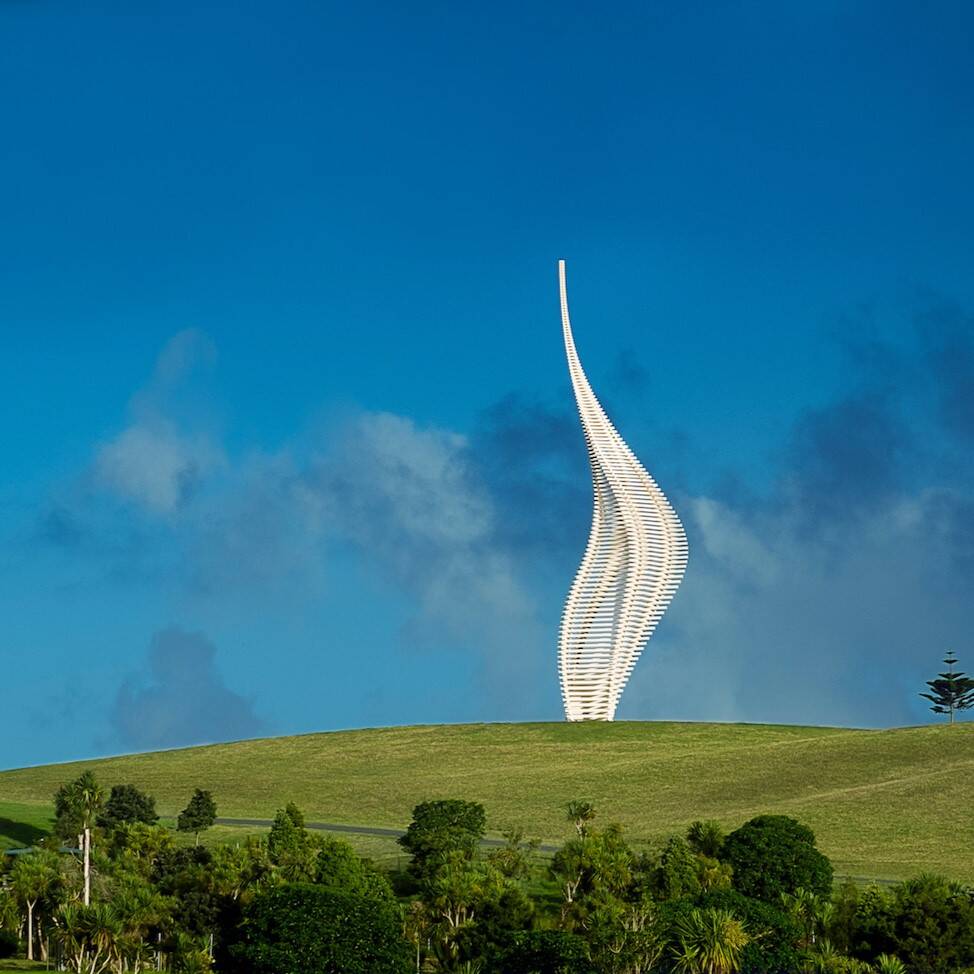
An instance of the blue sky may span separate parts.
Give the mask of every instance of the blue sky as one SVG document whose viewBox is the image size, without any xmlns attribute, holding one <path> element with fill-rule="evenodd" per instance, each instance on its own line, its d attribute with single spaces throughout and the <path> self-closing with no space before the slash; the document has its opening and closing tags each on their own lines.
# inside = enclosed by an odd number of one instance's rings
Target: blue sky
<svg viewBox="0 0 974 974">
<path fill-rule="evenodd" d="M 974 69 L 968 51 L 974 16 L 968 4 L 551 4 L 89 3 L 14 1 L 0 4 L 3 210 L 0 220 L 0 391 L 6 437 L 0 456 L 0 640 L 5 656 L 0 766 L 241 736 L 411 722 L 559 718 L 554 652 L 561 604 L 585 542 L 591 498 L 560 340 L 555 260 L 566 257 L 577 345 L 596 392 L 685 519 L 692 549 L 687 579 L 622 698 L 621 717 L 894 724 L 929 718 L 916 693 L 949 646 L 974 670 L 974 463 L 974 277 Z"/>
</svg>

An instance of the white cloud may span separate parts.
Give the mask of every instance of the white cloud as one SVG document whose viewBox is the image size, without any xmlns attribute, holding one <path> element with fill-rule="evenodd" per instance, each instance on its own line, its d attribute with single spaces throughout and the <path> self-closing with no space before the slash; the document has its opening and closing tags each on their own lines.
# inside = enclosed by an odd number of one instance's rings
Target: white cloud
<svg viewBox="0 0 974 974">
<path fill-rule="evenodd" d="M 182 436 L 168 422 L 158 422 L 152 425 L 132 425 L 96 450 L 94 473 L 98 483 L 122 498 L 137 503 L 156 513 L 168 513 L 185 501 L 207 473 L 220 466 L 223 454 L 204 436 Z"/>
</svg>

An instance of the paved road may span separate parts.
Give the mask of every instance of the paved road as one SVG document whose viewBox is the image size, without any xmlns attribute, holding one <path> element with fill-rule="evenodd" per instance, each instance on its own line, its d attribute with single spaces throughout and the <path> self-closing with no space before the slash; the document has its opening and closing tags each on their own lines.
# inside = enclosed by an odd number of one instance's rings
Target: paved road
<svg viewBox="0 0 974 974">
<path fill-rule="evenodd" d="M 327 823 L 305 822 L 306 828 L 348 834 L 356 834 L 398 838 L 405 834 L 405 829 Z M 272 820 L 264 819 L 234 818 L 218 818 L 214 821 L 219 825 L 268 828 L 273 824 Z M 492 838 L 485 838 L 480 843 L 486 847 L 502 847 L 507 844 L 505 840 Z M 539 845 L 539 850 L 543 852 L 552 853 L 557 851 L 560 846 L 552 845 Z"/>
</svg>

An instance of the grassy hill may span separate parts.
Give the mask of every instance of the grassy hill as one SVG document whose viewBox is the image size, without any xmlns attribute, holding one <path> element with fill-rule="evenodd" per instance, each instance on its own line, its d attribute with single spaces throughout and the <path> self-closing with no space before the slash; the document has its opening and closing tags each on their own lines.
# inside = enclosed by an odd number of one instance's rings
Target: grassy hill
<svg viewBox="0 0 974 974">
<path fill-rule="evenodd" d="M 104 785 L 128 781 L 155 794 L 162 815 L 175 815 L 196 785 L 213 791 L 222 816 L 268 818 L 289 799 L 298 803 L 310 821 L 404 827 L 416 802 L 437 797 L 459 797 L 483 801 L 493 833 L 517 824 L 548 843 L 566 836 L 563 807 L 572 798 L 594 801 L 600 822 L 619 822 L 632 840 L 646 844 L 683 829 L 695 818 L 718 818 L 729 830 L 762 811 L 792 815 L 812 826 L 840 874 L 894 879 L 928 869 L 974 882 L 974 723 L 877 731 L 761 725 L 619 722 L 611 724 L 515 724 L 428 726 L 354 731 L 259 740 L 0 772 L 0 833 L 28 835 L 48 818 L 53 790 L 85 768 L 93 768 Z"/>
</svg>

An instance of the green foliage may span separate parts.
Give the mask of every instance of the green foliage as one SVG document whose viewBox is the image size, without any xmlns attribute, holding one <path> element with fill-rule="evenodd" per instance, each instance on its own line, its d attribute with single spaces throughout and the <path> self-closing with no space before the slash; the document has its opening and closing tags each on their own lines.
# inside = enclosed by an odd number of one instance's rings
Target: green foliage
<svg viewBox="0 0 974 974">
<path fill-rule="evenodd" d="M 691 849 L 700 856 L 712 859 L 720 859 L 724 841 L 724 833 L 720 824 L 713 820 L 700 821 L 696 820 L 689 826 L 686 837 Z"/>
<path fill-rule="evenodd" d="M 112 832 L 108 845 L 108 856 L 126 870 L 148 877 L 162 857 L 174 848 L 174 839 L 169 829 L 140 821 L 119 824 Z"/>
<path fill-rule="evenodd" d="M 505 845 L 497 849 L 492 850 L 488 855 L 488 859 L 502 874 L 511 879 L 518 880 L 526 880 L 530 874 L 532 859 L 540 843 L 538 840 L 526 840 L 524 830 L 520 828 L 510 828 L 505 833 Z"/>
<path fill-rule="evenodd" d="M 345 841 L 330 837 L 322 837 L 318 840 L 314 880 L 316 884 L 337 891 L 395 905 L 396 899 L 388 879 L 356 855 L 351 846 Z"/>
<path fill-rule="evenodd" d="M 801 946 L 812 947 L 824 932 L 826 924 L 836 909 L 832 901 L 799 887 L 794 893 L 782 893 L 780 905 L 802 931 Z"/>
<path fill-rule="evenodd" d="M 516 934 L 502 956 L 500 969 L 507 974 L 596 974 L 589 959 L 586 942 L 582 937 L 565 931 L 555 930 L 539 930 Z"/>
<path fill-rule="evenodd" d="M 254 891 L 274 879 L 272 863 L 268 854 L 266 840 L 251 835 L 243 844 L 218 846 L 212 853 L 211 865 L 214 887 L 225 901 L 238 902 L 250 898 Z"/>
<path fill-rule="evenodd" d="M 974 904 L 971 892 L 960 885 L 935 875 L 925 874 L 895 886 L 892 897 L 893 939 L 891 951 L 912 971 L 930 973 L 974 966 Z"/>
<path fill-rule="evenodd" d="M 5 959 L 11 957 L 18 951 L 20 943 L 19 939 L 16 934 L 11 931 L 4 929 L 0 929 L 0 959 Z"/>
<path fill-rule="evenodd" d="M 885 890 L 873 886 L 860 891 L 846 886 L 838 892 L 829 932 L 837 946 L 854 956 L 873 963 L 883 954 L 894 956 L 912 973 L 923 974 L 955 970 L 974 966 L 974 903 L 971 891 L 940 876 L 925 874 Z"/>
<path fill-rule="evenodd" d="M 770 902 L 779 902 L 782 893 L 794 894 L 800 887 L 823 896 L 831 892 L 833 873 L 831 863 L 815 846 L 815 839 L 813 831 L 790 817 L 778 815 L 763 815 L 752 819 L 730 834 L 723 844 L 723 858 L 732 866 L 735 888 L 746 895 Z"/>
<path fill-rule="evenodd" d="M 776 904 L 771 904 L 746 896 L 735 890 L 718 890 L 702 895 L 698 901 L 698 906 L 730 912 L 742 922 L 751 937 L 751 941 L 743 950 L 741 956 L 741 971 L 745 974 L 777 974 L 799 970 L 799 947 L 802 931 L 798 923 Z"/>
<path fill-rule="evenodd" d="M 657 895 L 661 899 L 695 898 L 702 890 L 699 877 L 700 863 L 687 841 L 675 835 L 666 841 L 660 856 L 656 880 Z"/>
<path fill-rule="evenodd" d="M 424 881 L 430 879 L 453 854 L 460 854 L 463 858 L 472 859 L 486 830 L 486 812 L 481 803 L 455 799 L 424 802 L 414 807 L 412 820 L 405 834 L 398 841 L 412 856 L 411 871 L 416 878 Z"/>
<path fill-rule="evenodd" d="M 592 804 L 583 800 L 574 800 L 567 803 L 566 809 L 568 821 L 572 823 L 579 838 L 584 838 L 590 822 L 595 819 L 596 811 Z"/>
<path fill-rule="evenodd" d="M 461 852 L 453 852 L 423 887 L 424 938 L 431 945 L 433 956 L 444 969 L 453 971 L 463 964 L 497 956 L 515 932 L 529 928 L 533 912 L 533 904 L 517 883 L 509 879 L 488 862 L 469 861 Z M 417 924 L 412 923 L 415 934 Z"/>
<path fill-rule="evenodd" d="M 712 908 L 694 909 L 678 917 L 675 926 L 673 952 L 676 971 L 682 974 L 736 974 L 741 968 L 742 952 L 751 940 L 742 922 L 729 911 Z"/>
<path fill-rule="evenodd" d="M 76 779 L 59 787 L 54 796 L 55 816 L 54 830 L 56 835 L 66 842 L 77 841 L 77 837 L 84 829 L 93 827 L 103 803 L 103 793 L 92 771 L 86 770 Z"/>
<path fill-rule="evenodd" d="M 316 885 L 291 884 L 259 893 L 246 911 L 239 941 L 231 950 L 250 974 L 386 974 L 406 974 L 410 969 L 409 951 L 401 932 L 401 921 L 398 911 L 387 903 L 342 893 Z"/>
<path fill-rule="evenodd" d="M 109 797 L 97 817 L 96 823 L 99 827 L 110 830 L 124 824 L 141 823 L 152 825 L 158 821 L 154 798 L 130 784 L 112 785 Z"/>
<path fill-rule="evenodd" d="M 194 833 L 198 844 L 199 834 L 212 826 L 216 818 L 217 809 L 214 799 L 209 791 L 196 788 L 193 795 L 188 804 L 179 814 L 177 821 L 177 830 Z"/>
<path fill-rule="evenodd" d="M 974 707 L 974 679 L 961 672 L 953 670 L 957 660 L 952 653 L 948 653 L 944 660 L 947 670 L 938 674 L 938 678 L 926 682 L 931 692 L 918 694 L 932 703 L 930 710 L 938 714 L 949 716 L 950 723 L 954 723 L 955 713 Z"/>
<path fill-rule="evenodd" d="M 289 882 L 310 882 L 313 878 L 316 850 L 307 831 L 304 827 L 304 819 L 302 814 L 292 802 L 277 812 L 268 837 L 268 853 L 272 863 L 280 867 L 283 878 Z"/>
<path fill-rule="evenodd" d="M 877 957 L 873 966 L 877 974 L 908 974 L 906 966 L 895 956 L 884 953 Z"/>
<path fill-rule="evenodd" d="M 588 829 L 584 836 L 567 841 L 554 856 L 550 866 L 550 874 L 558 884 L 562 898 L 561 924 L 570 930 L 584 926 L 589 914 L 608 898 L 626 896 L 633 880 L 634 857 L 617 826 L 609 826 L 604 830 Z"/>
</svg>

